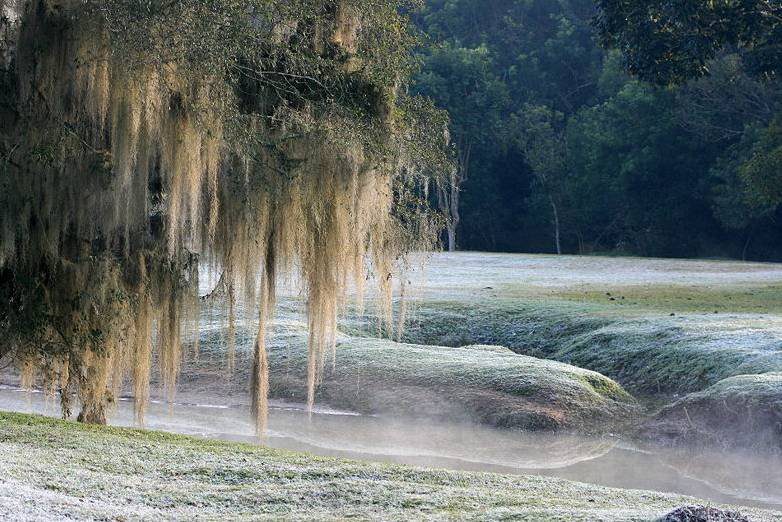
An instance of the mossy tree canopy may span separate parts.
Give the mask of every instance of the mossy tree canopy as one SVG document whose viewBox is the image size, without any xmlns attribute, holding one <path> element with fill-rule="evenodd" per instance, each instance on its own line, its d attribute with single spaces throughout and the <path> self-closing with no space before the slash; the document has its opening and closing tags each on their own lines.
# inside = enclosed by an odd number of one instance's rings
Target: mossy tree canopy
<svg viewBox="0 0 782 522">
<path fill-rule="evenodd" d="M 336 317 L 351 280 L 361 290 L 369 273 L 374 274 L 382 294 L 390 301 L 393 274 L 406 251 L 432 246 L 441 220 L 426 204 L 429 179 L 448 169 L 446 118 L 426 100 L 406 96 L 407 79 L 416 65 L 410 57 L 414 43 L 404 14 L 414 3 L 371 0 L 88 0 L 0 0 L 0 84 L 0 355 L 19 362 L 28 385 L 39 372 L 52 392 L 59 391 L 66 416 L 74 392 L 82 403 L 81 420 L 104 421 L 106 406 L 130 377 L 140 421 L 149 395 L 150 366 L 156 361 L 169 397 L 173 396 L 183 344 L 197 344 L 198 274 L 204 263 L 220 276 L 216 294 L 223 294 L 232 317 L 240 300 L 261 314 L 253 382 L 255 415 L 262 430 L 265 420 L 268 365 L 265 352 L 265 324 L 273 309 L 277 274 L 296 274 L 308 296 L 310 402 L 325 353 L 334 348 Z"/>
</svg>

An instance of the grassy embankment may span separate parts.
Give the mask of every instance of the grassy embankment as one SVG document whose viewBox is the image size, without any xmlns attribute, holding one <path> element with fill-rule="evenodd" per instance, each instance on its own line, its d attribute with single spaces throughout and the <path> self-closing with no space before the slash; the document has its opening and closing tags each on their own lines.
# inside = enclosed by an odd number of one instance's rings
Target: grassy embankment
<svg viewBox="0 0 782 522">
<path fill-rule="evenodd" d="M 638 408 L 634 400 L 615 382 L 595 372 L 556 362 L 518 355 L 506 348 L 494 346 L 441 347 L 412 345 L 381 339 L 362 338 L 340 335 L 334 359 L 326 361 L 323 378 L 317 389 L 317 404 L 368 414 L 478 422 L 494 426 L 551 431 L 561 430 L 594 433 L 613 431 L 637 418 Z M 205 333 L 201 340 L 202 357 L 185 365 L 180 389 L 185 394 L 208 390 L 211 398 L 226 395 L 223 388 L 230 385 L 233 397 L 244 394 L 251 366 L 252 328 L 239 328 L 237 339 L 237 370 L 233 380 L 226 380 L 220 370 L 223 341 L 220 329 Z M 269 344 L 271 398 L 306 402 L 307 338 L 305 324 L 298 320 L 279 318 L 273 330 Z"/>
<path fill-rule="evenodd" d="M 782 456 L 782 372 L 755 375 L 742 375 L 725 379 L 700 392 L 689 394 L 662 409 L 645 427 L 644 432 L 649 439 L 672 444 L 687 443 L 691 444 L 708 443 L 713 445 L 738 447 L 748 451 L 756 449 L 771 450 Z"/>
<path fill-rule="evenodd" d="M 185 519 L 288 518 L 329 519 L 349 518 L 395 520 L 426 519 L 603 520 L 653 520 L 678 506 L 697 502 L 690 498 L 652 492 L 619 490 L 547 478 L 452 472 L 339 460 L 266 449 L 251 445 L 206 440 L 155 432 L 79 425 L 40 417 L 0 412 L 0 518 L 48 520 L 66 518 L 90 518 L 128 520 L 146 518 Z M 782 513 L 741 508 L 753 521 L 782 520 Z"/>
<path fill-rule="evenodd" d="M 386 340 L 344 337 L 340 343 L 333 364 L 327 364 L 322 384 L 318 388 L 318 401 L 337 407 L 365 413 L 422 417 L 436 419 L 475 421 L 494 426 L 550 431 L 565 430 L 586 433 L 612 431 L 638 414 L 635 401 L 615 382 L 595 372 L 556 362 L 518 355 L 506 348 L 494 346 L 468 346 L 460 348 L 398 344 Z M 271 351 L 270 358 L 272 371 L 271 392 L 273 396 L 297 400 L 305 399 L 306 351 L 302 340 Z"/>
<path fill-rule="evenodd" d="M 680 395 L 691 394 L 666 410 L 648 427 L 650 436 L 694 442 L 715 442 L 744 448 L 755 439 L 759 429 L 768 435 L 758 443 L 779 451 L 778 443 L 766 444 L 782 437 L 782 388 L 776 386 L 782 367 L 782 271 L 778 266 L 726 262 L 572 258 L 467 254 L 447 257 L 423 297 L 417 299 L 403 339 L 418 344 L 456 346 L 486 344 L 506 346 L 516 353 L 563 362 L 593 370 L 613 379 L 652 407 L 670 404 Z M 372 335 L 372 328 L 354 321 L 345 321 L 346 330 L 358 335 Z M 455 266 L 456 275 L 447 272 L 447 266 Z"/>
<path fill-rule="evenodd" d="M 702 390 L 726 378 L 738 375 L 782 371 L 782 287 L 708 289 L 681 287 L 624 288 L 576 293 L 568 291 L 551 291 L 544 297 L 528 295 L 509 299 L 504 291 L 495 289 L 491 296 L 475 297 L 469 302 L 450 300 L 423 300 L 418 302 L 405 334 L 405 340 L 412 343 L 458 346 L 479 343 L 507 346 L 517 353 L 561 361 L 599 372 L 616 380 L 632 392 L 644 395 L 683 393 Z"/>
</svg>

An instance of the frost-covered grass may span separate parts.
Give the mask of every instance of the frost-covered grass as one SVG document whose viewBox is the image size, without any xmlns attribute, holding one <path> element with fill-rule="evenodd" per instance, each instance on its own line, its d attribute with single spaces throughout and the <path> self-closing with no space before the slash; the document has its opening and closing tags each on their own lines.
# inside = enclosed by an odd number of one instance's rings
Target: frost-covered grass
<svg viewBox="0 0 782 522">
<path fill-rule="evenodd" d="M 141 519 L 295 519 L 330 520 L 350 518 L 382 520 L 459 519 L 494 520 L 653 520 L 679 506 L 693 503 L 697 500 L 668 494 L 605 488 L 550 478 L 441 471 L 316 457 L 241 444 L 205 440 L 156 432 L 79 425 L 41 417 L 0 413 L 0 518 L 17 520 L 98 519 L 134 520 Z M 753 521 L 782 520 L 782 513 L 740 507 Z"/>
<path fill-rule="evenodd" d="M 706 443 L 726 447 L 737 447 L 746 450 L 761 448 L 782 455 L 782 373 L 768 373 L 759 375 L 742 375 L 725 379 L 700 392 L 690 394 L 666 407 L 647 423 L 644 432 L 646 436 L 655 440 L 678 444 L 686 443 L 695 444 Z"/>
<path fill-rule="evenodd" d="M 488 343 L 506 346 L 518 353 L 553 359 L 596 371 L 615 379 L 631 391 L 647 394 L 687 392 L 700 390 L 725 378 L 737 375 L 782 371 L 782 318 L 757 316 L 735 319 L 721 315 L 634 316 L 628 317 L 611 315 L 593 305 L 515 300 L 475 301 L 470 304 L 434 302 L 419 303 L 418 308 L 405 333 L 405 340 L 417 343 L 455 346 L 478 343 Z"/>
<path fill-rule="evenodd" d="M 782 265 L 711 261 L 537 256 L 464 253 L 435 255 L 412 301 L 413 310 L 404 339 L 413 343 L 457 346 L 480 343 L 506 346 L 518 353 L 562 361 L 603 373 L 632 391 L 646 395 L 678 393 L 700 390 L 734 375 L 782 371 Z M 362 327 L 346 322 L 347 329 L 358 332 Z"/>
<path fill-rule="evenodd" d="M 564 430 L 591 433 L 614 431 L 636 418 L 639 410 L 634 400 L 615 382 L 598 373 L 558 362 L 519 355 L 507 348 L 495 346 L 444 347 L 415 345 L 364 337 L 355 337 L 339 335 L 336 353 L 328 355 L 316 396 L 318 405 L 368 414 L 407 418 L 412 417 L 440 420 L 477 422 L 493 426 L 552 431 Z M 302 403 L 306 402 L 307 338 L 305 325 L 299 320 L 278 318 L 268 342 L 270 366 L 270 394 L 272 398 Z M 230 382 L 219 373 L 223 341 L 219 331 L 205 333 L 201 340 L 202 358 L 186 363 L 180 388 L 184 394 L 209 389 L 212 396 L 226 395 L 220 388 L 233 387 L 232 394 L 244 393 L 252 364 L 253 329 L 239 329 L 237 340 L 237 372 Z"/>
<path fill-rule="evenodd" d="M 672 290 L 682 289 L 689 307 L 699 294 L 709 301 L 710 296 L 723 294 L 729 296 L 748 288 L 762 288 L 782 285 L 782 266 L 777 264 L 724 261 L 655 259 L 643 258 L 551 256 L 538 255 L 474 253 L 438 253 L 427 258 L 426 267 L 421 278 L 414 274 L 421 295 L 439 300 L 463 299 L 465 295 L 496 294 L 511 298 L 564 296 L 579 301 L 583 296 L 601 298 L 608 292 L 620 298 L 623 291 L 637 291 L 636 298 L 648 296 L 653 304 L 662 299 Z M 768 297 L 761 294 L 747 301 L 763 306 Z M 778 298 L 771 298 L 778 303 Z"/>
<path fill-rule="evenodd" d="M 607 432 L 630 420 L 637 411 L 635 401 L 615 382 L 595 372 L 556 362 L 518 355 L 506 348 L 494 346 L 467 346 L 461 348 L 404 344 L 378 339 L 342 337 L 333 360 L 327 363 L 317 397 L 318 402 L 339 408 L 365 413 L 476 421 L 495 426 L 540 430 L 575 430 L 581 432 Z M 302 338 L 298 343 L 290 342 L 270 350 L 271 396 L 302 401 L 306 396 L 306 349 Z"/>
</svg>

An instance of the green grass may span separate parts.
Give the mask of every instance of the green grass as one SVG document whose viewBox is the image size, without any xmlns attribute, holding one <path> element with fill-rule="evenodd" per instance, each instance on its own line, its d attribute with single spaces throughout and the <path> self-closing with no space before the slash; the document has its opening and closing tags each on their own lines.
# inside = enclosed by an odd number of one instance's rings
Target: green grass
<svg viewBox="0 0 782 522">
<path fill-rule="evenodd" d="M 663 285 L 633 286 L 610 286 L 600 290 L 592 289 L 580 291 L 557 290 L 550 293 L 549 298 L 579 303 L 599 304 L 607 312 L 630 314 L 680 313 L 782 314 L 782 285 L 770 284 L 763 286 L 750 285 L 744 286 L 726 286 L 712 287 L 696 285 L 684 286 Z"/>
<path fill-rule="evenodd" d="M 426 470 L 400 466 L 362 463 L 273 450 L 250 445 L 206 440 L 139 430 L 86 426 L 35 416 L 0 413 L 0 518 L 46 520 L 66 518 L 127 520 L 148 519 L 297 519 L 328 520 L 354 518 L 364 520 L 478 519 L 484 520 L 654 520 L 677 506 L 694 503 L 695 499 L 666 494 L 605 488 L 548 478 Z M 741 508 L 755 520 L 782 520 L 782 513 Z"/>
</svg>

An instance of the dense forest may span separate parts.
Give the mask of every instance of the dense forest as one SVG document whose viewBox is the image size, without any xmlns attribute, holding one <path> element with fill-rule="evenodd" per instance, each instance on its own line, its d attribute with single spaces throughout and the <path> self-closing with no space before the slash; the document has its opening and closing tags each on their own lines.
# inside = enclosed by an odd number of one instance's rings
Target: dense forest
<svg viewBox="0 0 782 522">
<path fill-rule="evenodd" d="M 602 253 L 683 257 L 723 257 L 769 260 L 782 259 L 780 211 L 773 187 L 759 193 L 754 179 L 773 184 L 779 175 L 782 138 L 780 103 L 782 92 L 777 77 L 754 67 L 758 53 L 751 55 L 731 40 L 704 60 L 701 74 L 683 74 L 678 77 L 644 76 L 640 55 L 628 55 L 629 46 L 600 40 L 599 6 L 592 0 L 429 0 L 414 20 L 428 40 L 421 52 L 422 66 L 413 88 L 449 111 L 452 121 L 451 136 L 458 155 L 458 168 L 451 179 L 461 190 L 443 186 L 437 201 L 452 216 L 452 237 L 459 249 L 522 252 Z M 722 21 L 741 20 L 735 13 L 726 13 Z M 687 49 L 674 41 L 662 49 Z M 693 14 L 677 8 L 682 17 Z M 652 41 L 645 34 L 638 41 Z M 772 40 L 775 33 L 764 29 Z M 660 64 L 651 57 L 648 64 Z"/>
</svg>

